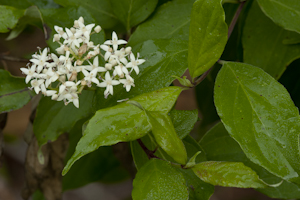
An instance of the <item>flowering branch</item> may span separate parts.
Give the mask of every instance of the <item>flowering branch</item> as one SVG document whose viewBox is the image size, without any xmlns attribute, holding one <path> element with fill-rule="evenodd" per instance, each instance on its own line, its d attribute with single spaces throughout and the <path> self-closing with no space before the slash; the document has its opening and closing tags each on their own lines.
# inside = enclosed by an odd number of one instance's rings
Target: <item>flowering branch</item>
<svg viewBox="0 0 300 200">
<path fill-rule="evenodd" d="M 50 52 L 48 48 L 39 51 L 39 54 L 35 53 L 30 60 L 31 64 L 27 64 L 27 68 L 21 68 L 22 72 L 27 75 L 25 81 L 27 84 L 30 80 L 31 87 L 37 94 L 41 92 L 46 96 L 51 96 L 51 100 L 64 101 L 65 105 L 72 102 L 78 109 L 79 105 L 79 95 L 85 87 L 90 88 L 94 85 L 105 88 L 104 95 L 105 99 L 109 95 L 113 95 L 113 86 L 122 84 L 128 93 L 134 85 L 134 80 L 131 76 L 133 71 L 139 75 L 139 66 L 146 61 L 143 59 L 139 59 L 139 53 L 136 57 L 132 52 L 130 46 L 119 48 L 120 45 L 126 45 L 127 41 L 118 38 L 115 32 L 112 33 L 112 39 L 106 41 L 102 44 L 94 44 L 90 39 L 90 35 L 101 32 L 101 27 L 94 24 L 85 25 L 82 16 L 79 19 L 74 21 L 74 27 L 64 29 L 58 26 L 54 26 L 56 33 L 53 38 L 53 42 L 59 43 L 60 47 L 56 49 L 59 56 Z M 98 55 L 102 57 L 106 63 L 104 66 L 99 66 L 99 60 Z M 56 88 L 52 87 L 52 83 L 57 83 Z M 104 51 L 104 55 L 100 52 L 100 48 Z"/>
</svg>

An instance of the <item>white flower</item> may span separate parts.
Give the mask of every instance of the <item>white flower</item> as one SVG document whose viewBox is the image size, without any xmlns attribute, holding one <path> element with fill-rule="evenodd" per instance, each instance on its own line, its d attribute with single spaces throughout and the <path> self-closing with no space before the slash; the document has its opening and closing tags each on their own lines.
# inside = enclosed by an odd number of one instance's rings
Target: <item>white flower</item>
<svg viewBox="0 0 300 200">
<path fill-rule="evenodd" d="M 99 82 L 99 81 L 96 77 L 98 70 L 96 67 L 95 70 L 94 68 L 91 72 L 85 71 L 87 70 L 82 70 L 83 73 L 85 77 L 84 76 L 84 80 L 85 80 L 89 83 L 93 82 L 97 84 L 98 86 Z"/>
<path fill-rule="evenodd" d="M 124 83 L 123 87 L 126 87 L 126 91 L 129 92 L 131 88 L 131 86 L 135 87 L 134 82 L 134 80 L 130 75 L 126 74 L 126 79 L 121 79 L 119 80 L 123 85 Z"/>
<path fill-rule="evenodd" d="M 49 65 L 49 63 L 47 62 L 49 59 L 48 54 L 47 56 L 48 50 L 48 48 L 45 48 L 42 53 L 40 51 L 40 55 L 34 54 L 32 57 L 34 58 L 29 60 L 34 64 L 37 65 L 37 71 L 39 74 L 42 70 L 44 66 L 45 67 Z"/>
<path fill-rule="evenodd" d="M 106 72 L 105 76 L 105 80 L 99 84 L 97 85 L 100 87 L 106 87 L 106 89 L 104 93 L 104 94 L 106 97 L 110 94 L 113 95 L 113 85 L 117 85 L 121 83 L 120 82 L 116 80 L 112 80 L 112 78 L 110 76 L 109 72 Z"/>
<path fill-rule="evenodd" d="M 68 93 L 64 95 L 65 99 L 69 100 L 68 101 L 67 104 L 71 102 L 72 102 L 75 107 L 79 108 L 79 101 L 78 94 L 76 93 Z"/>
<path fill-rule="evenodd" d="M 44 80 L 43 79 L 39 80 L 37 79 L 35 79 L 30 82 L 32 87 L 30 88 L 33 88 L 37 95 L 39 92 L 40 91 L 41 91 L 40 85 L 41 86 L 43 84 Z"/>
<path fill-rule="evenodd" d="M 65 28 L 66 32 L 68 36 L 65 40 L 64 43 L 64 44 L 68 44 L 71 45 L 72 48 L 79 47 L 81 42 L 83 41 L 77 36 L 74 34 L 73 34 L 71 30 L 67 28 Z"/>
<path fill-rule="evenodd" d="M 110 57 L 112 55 L 113 49 L 110 47 L 106 45 L 100 45 L 100 48 L 104 50 L 105 52 L 106 50 L 104 57 L 105 61 L 107 61 Z"/>
<path fill-rule="evenodd" d="M 85 66 L 86 69 L 90 71 L 95 70 L 93 69 L 97 69 L 98 72 L 103 72 L 107 71 L 104 67 L 100 67 L 99 64 L 98 56 L 96 56 L 93 61 L 93 64 L 92 64 L 88 61 L 90 64 L 90 65 Z"/>
<path fill-rule="evenodd" d="M 90 24 L 86 26 L 80 21 L 78 21 L 79 28 L 75 34 L 75 35 L 78 39 L 81 35 L 81 37 L 85 37 L 87 39 L 84 41 L 89 41 L 90 37 L 90 35 L 92 28 L 96 25 L 94 24 Z"/>
<path fill-rule="evenodd" d="M 32 65 L 30 68 L 29 66 L 27 70 L 27 68 L 20 68 L 20 69 L 23 73 L 27 75 L 25 81 L 27 84 L 32 78 L 36 77 L 37 73 L 35 72 L 36 68 L 36 65 Z"/>
<path fill-rule="evenodd" d="M 139 70 L 138 65 L 140 65 L 144 63 L 146 61 L 143 59 L 138 59 L 139 55 L 138 55 L 136 60 L 135 57 L 133 53 L 131 53 L 130 56 L 131 63 L 130 61 L 126 66 L 128 68 L 132 68 L 131 73 L 133 69 L 135 70 L 136 74 L 139 74 Z"/>
<path fill-rule="evenodd" d="M 118 45 L 123 44 L 127 44 L 127 41 L 123 40 L 119 40 L 116 33 L 113 31 L 112 36 L 112 40 L 108 40 L 105 42 L 103 43 L 105 44 L 112 45 L 115 52 L 116 50 L 117 52 L 118 46 Z"/>
<path fill-rule="evenodd" d="M 129 73 L 126 67 L 121 63 L 118 64 L 120 65 L 115 66 L 115 69 L 113 73 L 114 76 L 117 75 L 121 78 L 123 78 L 125 73 L 126 76 L 126 74 L 130 74 Z"/>
<path fill-rule="evenodd" d="M 62 37 L 65 38 L 67 37 L 67 34 L 62 30 L 64 29 L 58 26 L 54 26 L 55 31 L 59 34 L 57 34 L 59 37 L 60 38 Z"/>
</svg>

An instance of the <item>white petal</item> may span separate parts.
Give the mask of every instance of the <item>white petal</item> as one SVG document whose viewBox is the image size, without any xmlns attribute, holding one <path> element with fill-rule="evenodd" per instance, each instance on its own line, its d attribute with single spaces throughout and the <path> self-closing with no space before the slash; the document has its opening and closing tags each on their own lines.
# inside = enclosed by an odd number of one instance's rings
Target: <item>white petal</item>
<svg viewBox="0 0 300 200">
<path fill-rule="evenodd" d="M 73 102 L 74 106 L 78 108 L 79 108 L 79 99 L 77 98 L 78 99 L 74 99 Z"/>
</svg>

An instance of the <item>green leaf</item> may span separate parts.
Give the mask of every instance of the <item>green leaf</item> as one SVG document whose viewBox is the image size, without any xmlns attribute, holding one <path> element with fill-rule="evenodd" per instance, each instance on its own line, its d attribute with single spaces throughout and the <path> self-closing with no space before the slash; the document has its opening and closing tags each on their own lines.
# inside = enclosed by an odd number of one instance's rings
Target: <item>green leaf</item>
<svg viewBox="0 0 300 200">
<path fill-rule="evenodd" d="M 107 178 L 108 174 L 113 172 L 118 173 L 118 177 L 117 177 L 119 181 L 125 178 L 128 178 L 128 173 L 125 169 L 121 168 L 121 164 L 115 157 L 113 152 L 112 147 L 102 147 L 84 157 L 74 164 L 74 165 L 70 170 L 63 178 L 63 191 L 67 190 L 77 188 L 96 181 L 100 181 Z M 71 157 L 75 150 L 76 145 L 82 135 L 81 127 L 85 120 L 84 119 L 77 122 L 73 127 L 69 134 L 69 142 L 70 140 L 68 151 L 64 161 L 67 161 Z"/>
<path fill-rule="evenodd" d="M 19 9 L 17 9 L 13 7 L 0 5 L 0 14 L 1 12 L 0 19 L 0 31 L 1 33 L 5 33 L 10 31 L 17 25 L 18 21 L 24 14 L 25 10 Z"/>
<path fill-rule="evenodd" d="M 24 78 L 19 78 L 11 76 L 9 72 L 5 70 L 0 69 L 0 113 L 9 112 L 13 110 L 16 110 L 22 107 L 28 103 L 32 98 L 35 94 L 34 92 L 30 90 L 25 82 Z"/>
<path fill-rule="evenodd" d="M 257 0 L 261 8 L 265 14 L 277 24 L 287 30 L 294 31 L 300 33 L 300 29 L 298 21 L 300 20 L 300 5 L 299 1 L 295 0 Z"/>
<path fill-rule="evenodd" d="M 300 125 L 299 113 L 285 88 L 261 69 L 247 64 L 228 62 L 224 64 L 218 75 L 215 86 L 215 103 L 218 113 L 230 135 L 238 142 L 249 159 L 253 162 L 263 167 L 272 173 L 286 180 L 294 182 L 300 183 L 298 176 L 300 169 L 298 164 L 300 161 L 298 146 L 298 141 Z"/>
<path fill-rule="evenodd" d="M 172 109 L 170 113 L 169 114 L 177 134 L 180 139 L 186 138 L 183 141 L 187 151 L 188 157 L 188 158 L 196 152 L 201 150 L 200 146 L 193 139 L 188 136 L 187 136 L 194 126 L 194 125 L 197 120 L 197 110 L 188 111 L 182 110 L 178 110 Z M 148 161 L 148 157 L 147 156 L 140 146 L 137 141 L 133 141 L 132 143 L 131 141 L 131 150 L 136 167 L 138 170 Z M 148 134 L 142 138 L 141 139 L 148 149 L 153 150 L 157 147 L 158 147 L 153 138 L 150 138 Z M 164 158 L 168 156 L 164 153 L 160 148 L 158 148 L 155 154 L 156 156 Z M 201 159 L 205 160 L 204 158 L 199 155 L 197 158 L 198 161 L 201 161 Z"/>
<path fill-rule="evenodd" d="M 189 200 L 208 200 L 211 195 L 212 195 L 215 187 L 211 185 L 202 181 L 196 176 L 192 170 L 188 169 L 175 168 L 182 173 L 186 181 L 186 185 L 189 190 Z M 137 169 L 140 170 L 149 160 L 147 156 L 140 146 L 136 140 L 131 143 L 131 150 L 134 161 Z M 201 147 L 197 143 L 194 139 L 188 136 L 183 139 L 184 144 L 186 148 L 189 160 L 196 153 L 194 152 L 202 151 Z M 148 149 L 152 150 L 156 149 L 157 145 L 153 138 L 149 137 L 149 134 L 141 138 L 142 141 Z M 161 158 L 168 160 L 168 156 L 161 148 L 157 148 L 155 155 Z M 196 162 L 200 162 L 206 160 L 205 155 L 201 154 L 196 157 Z M 177 131 L 176 125 L 175 128 Z"/>
<path fill-rule="evenodd" d="M 194 126 L 198 119 L 198 111 L 197 109 L 193 110 L 180 110 L 172 109 L 170 113 L 169 114 L 175 129 L 177 134 L 181 140 L 182 139 L 185 138 L 192 130 L 194 127 Z"/>
<path fill-rule="evenodd" d="M 210 161 L 206 161 L 195 165 L 192 169 L 197 176 L 203 181 L 209 183 L 213 185 L 217 185 L 227 187 L 251 188 L 263 188 L 267 186 L 261 181 L 256 173 L 250 168 L 246 166 L 240 162 L 226 162 Z"/>
<path fill-rule="evenodd" d="M 175 1 L 168 2 L 159 7 L 151 18 L 144 23 L 137 27 L 137 28 L 130 38 L 129 41 L 129 45 L 134 46 L 138 44 L 148 40 L 159 39 L 167 39 L 176 38 L 180 40 L 188 40 L 190 17 L 192 5 L 195 0 L 173 0 Z"/>
<path fill-rule="evenodd" d="M 189 193 L 189 200 L 209 200 L 212 195 L 214 192 L 214 186 L 210 184 L 206 183 L 199 179 L 191 169 L 185 169 L 177 168 L 183 175 L 186 181 L 186 186 L 188 187 Z"/>
<path fill-rule="evenodd" d="M 54 25 L 58 25 L 56 26 L 71 28 L 74 24 L 74 20 L 76 20 L 81 16 L 85 17 L 84 18 L 84 23 L 87 24 L 93 23 L 97 23 L 93 16 L 88 12 L 88 10 L 83 7 L 80 6 L 76 8 L 74 7 L 63 8 L 53 9 L 42 9 L 41 11 L 45 21 L 46 25 L 52 29 L 50 37 L 48 41 L 47 42 L 51 49 L 53 50 L 61 46 L 57 43 L 53 43 L 53 37 L 56 32 L 54 28 Z M 93 41 L 95 45 L 96 44 L 102 44 L 105 40 L 105 36 L 104 31 L 99 32 L 101 33 L 91 35 L 91 41 Z M 64 14 L 68 12 L 68 15 Z"/>
<path fill-rule="evenodd" d="M 177 135 L 171 120 L 169 116 L 159 111 L 147 111 L 145 110 L 149 124 L 151 125 L 151 129 L 153 134 L 156 141 L 163 150 L 177 162 L 184 165 L 187 161 L 187 153 L 184 145 L 180 138 Z"/>
<path fill-rule="evenodd" d="M 300 34 L 299 34 L 295 32 L 288 32 L 287 36 L 283 39 L 282 43 L 286 45 L 297 44 L 299 44 L 300 42 Z"/>
<path fill-rule="evenodd" d="M 135 26 L 143 21 L 153 12 L 156 7 L 158 0 L 150 0 L 152 1 L 144 0 L 121 0 L 123 1 L 115 0 L 111 0 L 111 4 L 113 8 L 114 13 L 123 24 L 126 28 L 128 30 L 130 30 L 130 28 Z"/>
<path fill-rule="evenodd" d="M 189 54 L 188 52 L 189 70 L 191 75 L 193 79 L 198 76 L 202 74 L 212 67 L 215 63 L 220 57 L 225 47 L 227 40 L 228 34 L 227 25 L 225 21 L 225 14 L 223 9 L 221 0 L 212 0 L 208 1 L 204 0 L 196 0 L 192 8 L 191 21 L 189 33 Z"/>
<path fill-rule="evenodd" d="M 97 89 L 97 109 L 104 108 L 110 106 L 116 105 L 117 100 L 134 97 L 134 96 L 149 92 L 165 87 L 169 86 L 174 80 L 173 75 L 181 76 L 185 72 L 187 68 L 187 43 L 188 42 L 176 39 L 169 40 L 149 40 L 143 43 L 133 47 L 133 52 L 140 52 L 141 58 L 146 59 L 146 62 L 139 66 L 140 71 L 139 75 L 131 74 L 135 82 L 135 86 L 128 93 L 121 84 L 115 87 L 114 88 L 114 95 L 110 95 L 107 99 L 104 99 L 104 92 L 105 88 L 101 88 Z"/>
<path fill-rule="evenodd" d="M 20 19 L 17 25 L 6 39 L 6 40 L 10 40 L 16 38 L 25 28 L 28 24 L 34 25 L 43 29 L 46 40 L 49 36 L 48 34 L 49 34 L 44 25 L 44 22 L 43 17 L 38 7 L 36 6 L 31 6 L 25 10 L 24 16 L 21 18 Z"/>
<path fill-rule="evenodd" d="M 101 146 L 107 146 L 122 142 L 132 141 L 142 137 L 148 133 L 151 128 L 143 111 L 130 104 L 124 102 L 116 106 L 100 110 L 90 119 L 82 137 L 77 145 L 75 152 L 63 170 L 63 175 L 66 174 L 75 161 L 79 159 L 83 156 L 97 149 Z M 150 111 L 160 111 L 166 113 L 170 111 L 182 90 L 180 87 L 169 87 L 141 95 L 130 100 L 139 102 L 144 108 Z"/>
<path fill-rule="evenodd" d="M 273 23 L 268 17 L 266 17 L 259 7 L 256 1 L 254 1 L 245 22 L 242 39 L 244 51 L 244 62 L 257 66 L 261 68 L 272 76 L 276 79 L 280 79 L 279 78 L 285 70 L 288 65 L 294 60 L 300 57 L 300 45 L 284 45 L 282 41 L 290 36 L 291 32 L 287 31 Z"/>
<path fill-rule="evenodd" d="M 243 162 L 247 166 L 254 170 L 263 181 L 272 184 L 278 183 L 283 180 L 275 176 L 261 167 L 255 164 L 248 159 L 242 150 L 237 142 L 232 138 L 230 136 L 222 123 L 220 122 L 207 132 L 200 142 L 199 142 L 205 153 L 208 160 L 215 161 L 220 161 Z M 283 181 L 281 185 L 277 187 L 270 187 L 257 190 L 273 198 L 295 199 L 300 197 L 300 188 L 296 185 L 287 181 Z"/>
<path fill-rule="evenodd" d="M 79 101 L 79 108 L 76 108 L 71 102 L 69 105 L 65 106 L 63 102 L 52 101 L 49 97 L 43 97 L 40 102 L 37 108 L 37 112 L 36 117 L 34 121 L 33 128 L 34 132 L 40 146 L 50 141 L 55 141 L 59 135 L 63 134 L 62 133 L 70 131 L 77 121 L 83 118 L 87 117 L 91 115 L 93 111 L 92 103 L 94 96 L 94 91 L 84 91 L 79 96 L 80 100 Z"/>
<path fill-rule="evenodd" d="M 100 25 L 102 28 L 106 29 L 113 28 L 114 26 L 117 22 L 117 17 L 114 15 L 113 10 L 114 9 L 111 5 L 111 0 L 103 0 L 99 1 L 89 0 L 81 1 L 83 0 L 53 0 L 57 3 L 65 7 L 75 6 L 76 7 L 83 7 L 86 11 L 86 13 L 82 15 L 85 19 L 85 15 L 91 15 L 96 19 L 96 23 Z M 76 19 L 74 19 L 70 21 L 74 21 Z"/>
<path fill-rule="evenodd" d="M 187 200 L 189 196 L 187 187 L 186 186 L 186 182 L 182 174 L 171 166 L 170 164 L 165 161 L 156 159 L 151 159 L 148 163 L 143 166 L 138 172 L 133 182 L 133 187 L 132 196 L 133 200 L 153 200 L 170 199 Z"/>
</svg>

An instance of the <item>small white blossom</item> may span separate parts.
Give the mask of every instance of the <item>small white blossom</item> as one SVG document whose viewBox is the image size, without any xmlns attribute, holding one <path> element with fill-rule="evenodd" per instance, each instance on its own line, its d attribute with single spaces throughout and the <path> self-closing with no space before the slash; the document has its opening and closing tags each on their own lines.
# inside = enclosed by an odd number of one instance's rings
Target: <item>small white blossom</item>
<svg viewBox="0 0 300 200">
<path fill-rule="evenodd" d="M 106 97 L 110 94 L 113 95 L 113 86 L 116 85 L 120 84 L 120 82 L 116 80 L 113 80 L 110 75 L 109 72 L 106 72 L 105 76 L 105 80 L 99 84 L 97 85 L 100 87 L 106 87 L 106 89 L 104 93 L 104 94 Z"/>
<path fill-rule="evenodd" d="M 116 50 L 117 52 L 118 46 L 118 45 L 123 44 L 127 44 L 127 41 L 120 39 L 122 40 L 119 40 L 116 33 L 114 31 L 112 34 L 112 40 L 109 40 L 103 43 L 106 45 L 112 45 L 115 52 Z"/>
<path fill-rule="evenodd" d="M 127 92 L 129 92 L 132 86 L 135 87 L 134 82 L 134 80 L 130 75 L 126 74 L 126 79 L 121 79 L 119 80 L 121 84 L 122 82 L 123 86 L 124 87 L 125 87 Z"/>
<path fill-rule="evenodd" d="M 130 56 L 131 63 L 130 61 L 126 66 L 128 68 L 132 68 L 131 72 L 133 70 L 135 70 L 136 74 L 139 74 L 139 70 L 138 65 L 140 65 L 144 63 L 146 61 L 143 59 L 138 59 L 139 56 L 138 55 L 136 60 L 135 57 L 133 53 L 131 53 Z"/>
</svg>

